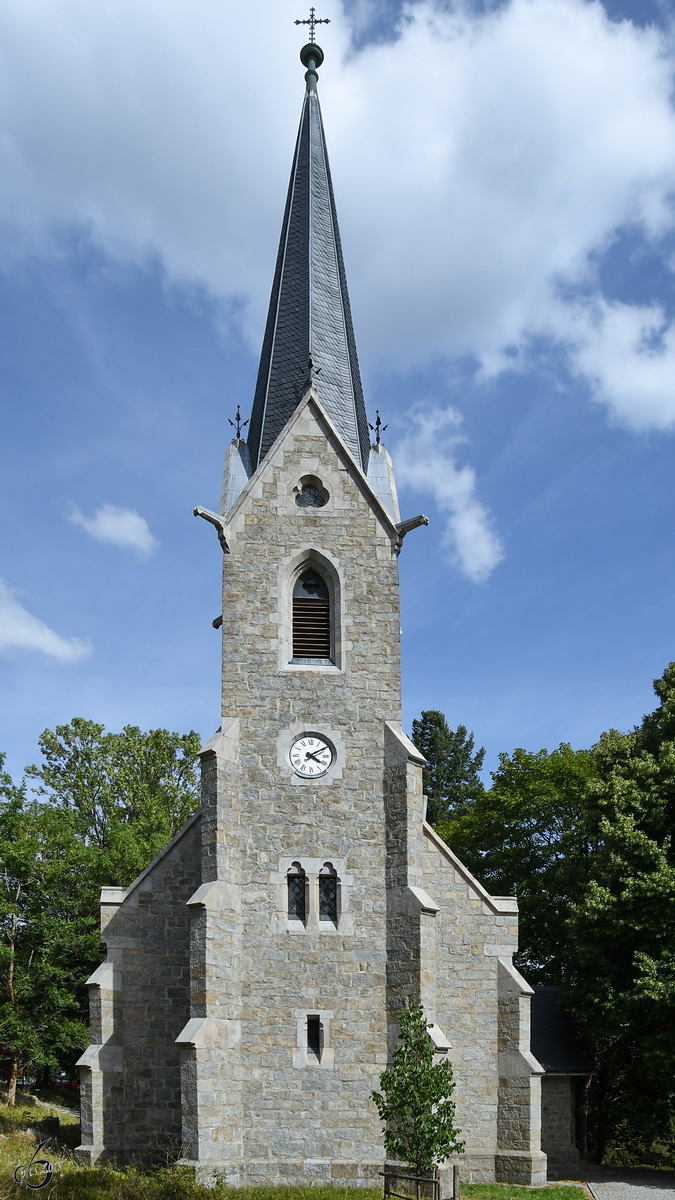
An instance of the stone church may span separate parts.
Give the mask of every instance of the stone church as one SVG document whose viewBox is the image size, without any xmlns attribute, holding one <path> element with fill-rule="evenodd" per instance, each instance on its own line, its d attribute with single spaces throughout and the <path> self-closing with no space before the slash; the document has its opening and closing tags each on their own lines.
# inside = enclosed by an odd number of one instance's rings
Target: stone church
<svg viewBox="0 0 675 1200">
<path fill-rule="evenodd" d="M 545 1182 L 546 1156 L 541 1147 L 541 1066 L 530 1050 L 530 988 L 512 964 L 518 936 L 517 901 L 488 894 L 425 820 L 421 755 L 402 730 L 398 561 L 405 537 L 427 518 L 400 519 L 391 458 L 380 441 L 370 442 L 317 85 L 323 52 L 312 40 L 301 52 L 306 85 L 247 440 L 238 435 L 227 450 L 220 513 L 194 510 L 216 527 L 223 563 L 222 635 L 222 711 L 220 728 L 202 750 L 202 807 L 130 887 L 102 889 L 101 926 L 108 957 L 90 979 L 92 1043 L 81 1057 L 83 1160 L 149 1158 L 171 1139 L 204 1183 L 222 1175 L 231 1183 L 377 1185 L 384 1161 L 382 1129 L 371 1097 L 397 1035 L 396 1015 L 412 998 L 422 999 L 437 1055 L 449 1055 L 455 1071 L 458 1124 L 467 1145 L 461 1168 L 464 1181 Z M 570 1143 L 569 1080 L 562 1069 L 563 1150 Z"/>
</svg>

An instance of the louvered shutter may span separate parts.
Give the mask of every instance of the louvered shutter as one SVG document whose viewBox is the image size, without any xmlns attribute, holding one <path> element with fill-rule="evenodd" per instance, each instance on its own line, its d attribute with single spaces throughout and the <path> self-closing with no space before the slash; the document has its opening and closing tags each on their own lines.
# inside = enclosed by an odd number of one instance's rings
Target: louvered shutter
<svg viewBox="0 0 675 1200">
<path fill-rule="evenodd" d="M 293 598 L 293 658 L 307 658 L 330 659 L 330 600 Z"/>
</svg>

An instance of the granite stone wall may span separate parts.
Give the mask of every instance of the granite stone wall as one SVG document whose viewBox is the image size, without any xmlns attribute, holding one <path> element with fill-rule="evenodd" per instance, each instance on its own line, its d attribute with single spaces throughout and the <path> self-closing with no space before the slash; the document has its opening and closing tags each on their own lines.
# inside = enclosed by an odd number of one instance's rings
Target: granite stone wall
<svg viewBox="0 0 675 1200">
<path fill-rule="evenodd" d="M 102 897 L 102 939 L 107 949 L 107 958 L 90 979 L 90 1024 L 92 1043 L 81 1057 L 82 1132 L 81 1159 L 92 1164 L 104 1156 L 118 1160 L 161 1158 L 168 1144 L 181 1141 L 180 1051 L 174 1042 L 189 1015 L 189 913 L 184 904 L 200 881 L 200 817 L 197 813 L 148 869 L 128 889 L 105 888 Z"/>
<path fill-rule="evenodd" d="M 467 1145 L 460 1168 L 466 1182 L 488 1182 L 495 1179 L 528 1184 L 546 1182 L 546 1160 L 540 1149 L 538 1080 L 542 1070 L 529 1053 L 529 995 L 532 991 L 512 967 L 511 958 L 517 946 L 517 905 L 514 899 L 489 896 L 427 823 L 418 822 L 424 845 L 421 861 L 427 911 L 436 906 L 433 947 L 427 949 L 422 996 L 427 1011 L 451 1044 L 450 1054 L 456 1081 L 457 1122 Z"/>
<path fill-rule="evenodd" d="M 542 1078 L 542 1148 L 549 1158 L 549 1172 L 553 1178 L 575 1177 L 578 1172 L 580 1164 L 580 1155 L 576 1143 L 575 1099 L 577 1078 L 569 1075 L 550 1075 Z"/>
</svg>

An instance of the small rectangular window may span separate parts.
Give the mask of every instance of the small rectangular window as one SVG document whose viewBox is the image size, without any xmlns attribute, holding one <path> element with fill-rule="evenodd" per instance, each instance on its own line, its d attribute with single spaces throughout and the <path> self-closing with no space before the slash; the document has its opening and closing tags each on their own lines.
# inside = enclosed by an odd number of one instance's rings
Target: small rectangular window
<svg viewBox="0 0 675 1200">
<path fill-rule="evenodd" d="M 307 1015 L 307 1044 L 308 1052 L 313 1054 L 321 1062 L 323 1048 L 323 1025 L 318 1015 Z"/>
<path fill-rule="evenodd" d="M 304 874 L 290 874 L 287 876 L 288 898 L 288 915 L 289 919 L 301 920 L 304 924 L 306 920 L 306 878 Z"/>
<path fill-rule="evenodd" d="M 327 1010 L 312 1011 L 296 1009 L 294 1014 L 296 1019 L 296 1044 L 292 1052 L 293 1068 L 298 1069 L 310 1069 L 335 1070 L 335 1051 L 331 1042 L 331 1024 L 334 1013 Z"/>
</svg>

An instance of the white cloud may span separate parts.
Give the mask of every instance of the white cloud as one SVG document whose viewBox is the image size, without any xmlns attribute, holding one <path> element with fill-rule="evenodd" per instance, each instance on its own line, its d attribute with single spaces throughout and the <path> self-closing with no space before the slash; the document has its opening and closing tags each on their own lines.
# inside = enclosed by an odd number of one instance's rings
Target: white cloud
<svg viewBox="0 0 675 1200">
<path fill-rule="evenodd" d="M 575 322 L 581 328 L 571 350 L 572 366 L 587 379 L 596 398 L 609 404 L 614 416 L 624 424 L 639 431 L 651 428 L 666 430 L 675 426 L 675 323 L 667 320 L 662 309 L 657 306 L 644 307 L 600 300 L 592 306 L 581 306 L 575 315 Z"/>
<path fill-rule="evenodd" d="M 487 375 L 532 362 L 527 349 L 539 334 L 570 347 L 573 367 L 582 374 L 588 364 L 595 393 L 621 420 L 640 425 L 670 426 L 674 419 L 669 392 L 655 388 L 653 364 L 645 355 L 633 356 L 633 389 L 629 398 L 615 375 L 588 357 L 602 327 L 628 354 L 632 330 L 596 316 L 608 301 L 598 294 L 592 255 L 607 248 L 621 226 L 630 225 L 656 241 L 674 226 L 670 194 L 675 188 L 675 118 L 670 101 L 673 61 L 659 33 L 609 21 L 600 4 L 564 0 L 515 0 L 481 17 L 433 15 L 425 5 L 417 7 L 400 43 L 370 50 L 368 87 L 356 80 L 357 66 L 350 64 L 340 84 L 353 97 L 356 111 L 338 122 L 341 139 L 357 121 L 373 121 L 377 134 L 363 147 L 339 144 L 340 161 L 334 173 L 349 170 L 353 193 L 360 178 L 358 205 L 350 205 L 344 242 L 358 244 L 356 310 L 368 315 L 371 344 L 382 359 L 392 355 L 405 365 L 441 356 L 474 355 Z M 561 282 L 595 293 L 596 308 L 561 301 Z M 589 346 L 588 356 L 576 350 L 582 343 Z"/>
<path fill-rule="evenodd" d="M 673 227 L 671 195 L 675 189 L 675 117 L 670 101 L 673 48 L 658 31 L 609 21 L 598 0 L 512 0 L 486 13 L 447 12 L 426 1 L 408 8 L 398 40 L 349 54 L 349 25 L 338 7 L 324 36 L 327 57 L 320 84 L 361 351 L 367 356 L 403 365 L 472 354 L 487 373 L 530 363 L 527 348 L 540 333 L 570 347 L 570 362 L 617 418 L 634 427 L 672 428 L 675 420 L 667 377 L 669 335 L 660 356 L 641 347 L 639 330 L 650 314 L 597 293 L 593 259 L 627 223 L 655 242 Z M 135 263 L 156 254 L 170 279 L 201 284 L 218 297 L 240 302 L 247 333 L 259 345 L 302 89 L 294 5 L 288 0 L 263 0 L 255 7 L 232 0 L 118 0 L 115 5 L 83 4 L 81 0 L 5 0 L 0 13 L 0 223 L 5 261 L 25 249 L 48 247 L 50 231 L 79 222 L 108 253 Z M 560 281 L 582 284 L 595 302 L 590 307 L 561 301 Z M 628 365 L 631 382 L 611 364 L 618 359 Z"/>
<path fill-rule="evenodd" d="M 24 650 L 37 651 L 63 662 L 75 662 L 91 653 L 91 645 L 78 638 L 65 639 L 51 629 L 42 621 L 26 610 L 16 599 L 5 583 L 0 580 L 0 653 L 15 650 Z"/>
<path fill-rule="evenodd" d="M 92 518 L 87 518 L 75 505 L 70 515 L 71 520 L 82 527 L 97 540 L 136 550 L 141 557 L 148 557 L 156 550 L 159 544 L 152 534 L 145 519 L 134 510 L 122 508 L 109 504 L 103 504 Z"/>
<path fill-rule="evenodd" d="M 440 511 L 449 515 L 443 540 L 460 571 L 472 582 L 483 584 L 504 556 L 501 544 L 491 527 L 489 514 L 475 494 L 475 471 L 470 467 L 457 465 L 456 447 L 465 440 L 457 431 L 462 418 L 455 410 L 417 407 L 409 413 L 410 432 L 399 444 L 395 455 L 397 478 L 400 484 L 431 495 Z"/>
</svg>

